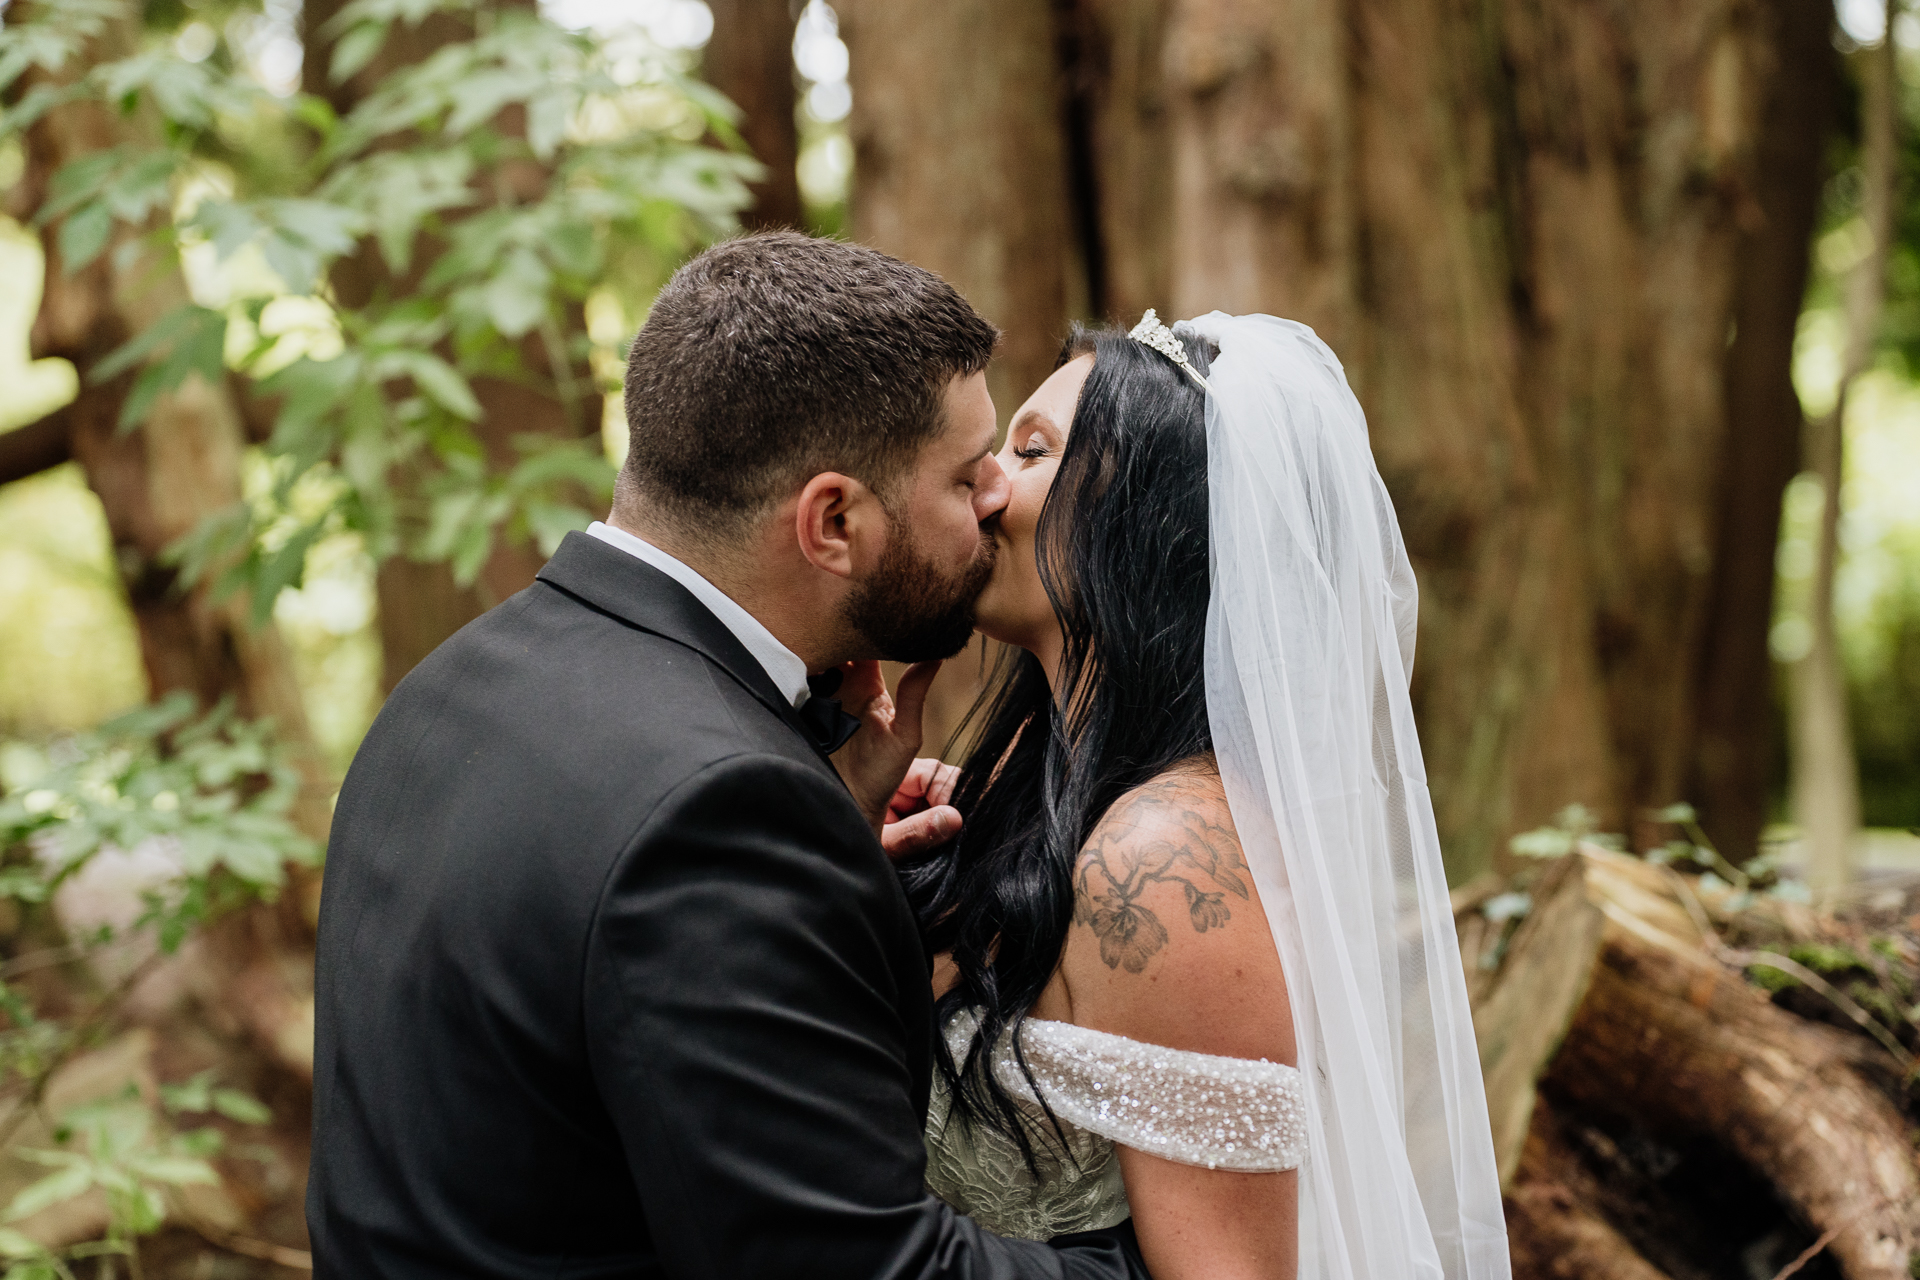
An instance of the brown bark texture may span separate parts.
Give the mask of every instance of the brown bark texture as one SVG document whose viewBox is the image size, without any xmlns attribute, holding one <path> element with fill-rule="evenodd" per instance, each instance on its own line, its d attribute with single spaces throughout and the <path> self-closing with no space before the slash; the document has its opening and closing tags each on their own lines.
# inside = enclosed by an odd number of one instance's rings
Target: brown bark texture
<svg viewBox="0 0 1920 1280">
<path fill-rule="evenodd" d="M 1057 26 L 1049 6 L 1018 0 L 962 0 L 936 6 L 903 5 L 884 0 L 847 0 L 835 7 L 850 54 L 854 104 L 848 124 L 855 154 L 852 236 L 945 276 L 1005 335 L 987 378 L 1000 426 L 1054 368 L 1073 300 L 1085 293 L 1085 275 L 1071 226 L 1070 158 L 1061 121 L 1067 104 L 1056 50 Z M 944 748 L 982 686 L 995 647 L 977 638 L 964 653 L 947 663 L 928 697 L 924 750 Z"/>
<path fill-rule="evenodd" d="M 710 0 L 714 29 L 702 56 L 705 78 L 743 111 L 738 131 L 767 171 L 764 178 L 750 186 L 754 204 L 741 215 L 743 224 L 751 228 L 797 228 L 805 225 L 805 214 L 797 179 L 798 137 L 795 120 L 796 99 L 792 48 L 798 7 L 790 0 Z"/>
<path fill-rule="evenodd" d="M 1424 591 L 1416 694 L 1436 811 L 1454 877 L 1465 880 L 1501 859 L 1507 837 L 1577 800 L 1647 840 L 1646 809 L 1683 798 L 1700 777 L 1701 685 L 1714 680 L 1711 821 L 1738 855 L 1755 834 L 1767 735 L 1747 733 L 1770 701 L 1763 646 L 1781 476 L 1776 447 L 1793 414 L 1784 361 L 1805 268 L 1832 54 L 1820 0 L 1689 0 L 1617 4 L 1418 0 L 1079 0 L 1056 6 L 1055 25 L 978 0 L 931 17 L 896 6 L 849 4 L 856 157 L 853 219 L 861 238 L 947 274 L 1011 333 L 995 396 L 1013 404 L 1037 383 L 1079 296 L 1088 314 L 1129 324 L 1147 305 L 1176 317 L 1213 309 L 1272 312 L 1308 322 L 1339 352 L 1362 402 Z M 1762 456 L 1730 465 L 1746 436 L 1764 436 Z M 1012 265 L 1026 283 L 1016 297 L 1001 282 Z"/>
<path fill-rule="evenodd" d="M 1718 1179 L 1745 1183 L 1749 1200 L 1765 1197 L 1815 1241 L 1846 1280 L 1899 1280 L 1920 1248 L 1920 1179 L 1909 1124 L 1893 1095 L 1903 1065 L 1870 1038 L 1797 1016 L 1748 982 L 1717 931 L 1751 929 L 1790 938 L 1816 933 L 1804 908 L 1738 908 L 1640 860 L 1588 847 L 1549 867 L 1533 884 L 1535 908 L 1501 951 L 1492 953 L 1474 899 L 1456 903 L 1469 975 L 1486 968 L 1477 958 L 1497 954 L 1497 976 L 1473 982 L 1476 1026 L 1508 1204 L 1516 1277 L 1623 1278 L 1698 1274 L 1702 1255 L 1753 1247 L 1733 1224 L 1682 1206 L 1626 1149 L 1633 1146 L 1714 1153 Z"/>
<path fill-rule="evenodd" d="M 531 583 L 546 558 L 530 542 L 512 543 L 500 539 L 474 582 L 462 587 L 446 563 L 416 561 L 400 555 L 387 558 L 378 567 L 376 589 L 382 648 L 382 690 L 387 693 L 424 657 L 466 623 Z M 345 7 L 345 0 L 307 0 L 302 13 L 306 39 L 302 76 L 305 90 L 324 98 L 343 116 L 394 72 L 425 60 L 442 46 L 471 36 L 471 27 L 451 14 L 435 13 L 416 25 L 395 22 L 381 52 L 351 76 L 336 83 L 328 73 L 334 42 L 325 35 L 326 24 Z M 471 383 L 483 413 L 475 428 L 493 468 L 507 469 L 520 457 L 513 444 L 516 436 L 542 434 L 568 438 L 599 433 L 602 397 L 591 390 L 571 418 L 564 404 L 532 387 L 501 378 L 477 377 Z M 334 267 L 329 281 L 345 305 L 361 305 L 380 294 L 406 290 L 424 276 L 433 261 L 431 246 L 416 255 L 409 280 L 395 280 L 370 239 Z M 520 199 L 536 199 L 548 177 L 544 168 L 530 161 L 508 161 L 475 179 L 489 190 L 504 187 Z M 571 370 L 555 371 L 537 335 L 529 335 L 521 348 L 526 367 L 552 377 L 557 373 L 581 387 L 593 388 L 593 377 L 583 361 Z M 496 126 L 510 135 L 524 128 L 517 108 L 504 113 Z M 566 328 L 571 335 L 584 331 L 584 321 L 575 307 Z M 525 5 L 529 0 L 496 0 L 499 8 Z M 408 487 L 413 477 L 396 474 L 395 484 Z"/>
<path fill-rule="evenodd" d="M 1055 55 L 1055 25 L 1048 6 L 1020 0 L 961 0 L 936 6 L 902 5 L 880 0 L 849 0 L 836 8 L 850 55 L 854 105 L 849 125 L 855 156 L 852 214 L 854 236 L 947 277 L 1005 336 L 988 378 L 1001 425 L 1053 367 L 1063 334 L 1072 264 L 1061 73 Z"/>
<path fill-rule="evenodd" d="M 1742 228 L 1736 251 L 1736 296 L 1733 335 L 1723 368 L 1727 426 L 1720 463 L 1715 567 L 1696 679 L 1696 730 L 1689 788 L 1710 837 L 1724 849 L 1752 850 L 1765 823 L 1767 793 L 1781 766 L 1775 758 L 1774 703 L 1766 694 L 1773 667 L 1767 639 L 1773 611 L 1774 564 L 1751 549 L 1777 545 L 1782 491 L 1799 466 L 1803 414 L 1791 377 L 1792 349 L 1810 264 L 1804 251 L 1814 232 L 1820 187 L 1805 176 L 1818 171 L 1835 114 L 1836 68 L 1826 36 L 1831 17 L 1823 4 L 1774 4 L 1758 11 L 1777 62 L 1765 95 L 1752 190 L 1759 217 Z"/>
</svg>

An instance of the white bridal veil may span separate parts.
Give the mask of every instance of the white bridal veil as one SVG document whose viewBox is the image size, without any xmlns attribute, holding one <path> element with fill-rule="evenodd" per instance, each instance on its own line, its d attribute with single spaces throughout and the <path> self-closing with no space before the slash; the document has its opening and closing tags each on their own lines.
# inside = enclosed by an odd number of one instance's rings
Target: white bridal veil
<svg viewBox="0 0 1920 1280">
<path fill-rule="evenodd" d="M 1212 313 L 1181 325 L 1219 348 L 1206 380 L 1212 571 L 1204 672 L 1213 739 L 1233 817 L 1270 920 L 1288 981 L 1310 1121 L 1309 1152 L 1300 1172 L 1302 1280 L 1508 1280 L 1507 1242 L 1482 1080 L 1432 810 L 1408 692 L 1415 637 L 1417 589 L 1390 500 L 1372 459 L 1364 416 L 1334 353 L 1306 326 L 1272 316 Z"/>
</svg>

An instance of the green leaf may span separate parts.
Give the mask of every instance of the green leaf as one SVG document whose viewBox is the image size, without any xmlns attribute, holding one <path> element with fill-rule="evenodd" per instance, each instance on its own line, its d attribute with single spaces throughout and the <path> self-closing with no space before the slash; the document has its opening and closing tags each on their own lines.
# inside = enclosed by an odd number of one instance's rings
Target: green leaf
<svg viewBox="0 0 1920 1280">
<path fill-rule="evenodd" d="M 1572 834 L 1559 828 L 1545 827 L 1514 836 L 1509 843 L 1510 851 L 1517 855 L 1538 858 L 1554 858 L 1562 856 L 1571 851 L 1575 842 Z"/>
<path fill-rule="evenodd" d="M 1529 894 L 1518 892 L 1510 892 L 1497 895 L 1486 902 L 1482 908 L 1482 914 L 1492 923 L 1503 923 L 1509 920 L 1524 917 L 1530 910 L 1533 903 Z"/>
<path fill-rule="evenodd" d="M 8 1206 L 5 1216 L 8 1220 L 20 1220 L 51 1206 L 75 1198 L 92 1188 L 94 1181 L 92 1167 L 85 1161 L 68 1165 L 22 1189 Z"/>
<path fill-rule="evenodd" d="M 177 1084 L 161 1084 L 158 1091 L 162 1105 L 171 1113 L 202 1113 L 211 1109 L 212 1081 L 215 1073 L 214 1069 L 206 1069 Z"/>
<path fill-rule="evenodd" d="M 482 415 L 482 407 L 464 377 L 443 359 L 429 352 L 406 352 L 404 367 L 422 391 L 448 411 L 468 421 L 477 421 Z"/>
<path fill-rule="evenodd" d="M 510 254 L 501 270 L 489 281 L 484 290 L 484 303 L 489 320 L 503 336 L 516 339 L 531 330 L 546 315 L 551 273 L 533 252 L 523 248 Z"/>
<path fill-rule="evenodd" d="M 584 531 L 594 517 L 589 513 L 571 505 L 551 503 L 537 503 L 526 506 L 528 524 L 543 555 L 552 556 L 567 532 Z"/>
<path fill-rule="evenodd" d="M 388 24 L 381 22 L 365 22 L 352 27 L 336 44 L 329 66 L 329 79 L 336 84 L 343 82 L 367 65 L 377 54 L 387 38 Z"/>
<path fill-rule="evenodd" d="M 9 1258 L 24 1258 L 37 1256 L 45 1252 L 41 1246 L 13 1228 L 0 1228 L 0 1255 Z"/>
<path fill-rule="evenodd" d="M 229 566 L 251 545 L 253 533 L 253 516 L 251 508 L 244 502 L 236 502 L 228 506 L 207 514 L 186 534 L 163 548 L 159 557 L 162 563 L 178 567 L 182 580 L 190 586 L 200 583 L 214 569 Z"/>
<path fill-rule="evenodd" d="M 214 1110 L 231 1120 L 248 1125 L 266 1125 L 272 1121 L 272 1113 L 264 1104 L 246 1093 L 229 1088 L 222 1088 L 214 1091 L 212 1099 Z"/>
<path fill-rule="evenodd" d="M 281 591 L 299 586 L 303 579 L 307 553 L 327 533 L 329 522 L 324 518 L 302 528 L 277 549 L 260 562 L 252 577 L 252 625 L 257 628 L 263 626 L 271 616 L 274 603 Z"/>
<path fill-rule="evenodd" d="M 219 385 L 225 377 L 224 353 L 227 318 L 223 313 L 190 304 L 171 313 L 164 337 L 172 343 L 165 357 L 145 368 L 122 406 L 117 428 L 124 432 L 144 420 L 159 395 L 176 389 L 190 375 L 197 374 L 210 385 Z"/>
<path fill-rule="evenodd" d="M 94 260 L 104 248 L 112 229 L 113 221 L 110 210 L 104 201 L 95 201 L 68 215 L 59 228 L 57 242 L 64 272 L 70 275 L 82 269 Z"/>
<path fill-rule="evenodd" d="M 171 1185 L 186 1185 L 190 1184 L 217 1185 L 219 1181 L 218 1175 L 206 1160 L 185 1156 L 152 1155 L 137 1157 L 128 1161 L 128 1168 L 142 1178 Z"/>
</svg>

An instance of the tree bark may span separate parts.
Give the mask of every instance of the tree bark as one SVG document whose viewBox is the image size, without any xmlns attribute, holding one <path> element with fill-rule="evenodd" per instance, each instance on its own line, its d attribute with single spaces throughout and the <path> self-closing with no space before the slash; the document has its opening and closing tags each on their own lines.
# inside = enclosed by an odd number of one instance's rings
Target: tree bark
<svg viewBox="0 0 1920 1280">
<path fill-rule="evenodd" d="M 1053 16 L 1046 5 L 1020 0 L 963 0 L 935 6 L 904 5 L 885 0 L 849 0 L 836 7 L 850 55 L 854 98 L 849 127 L 855 151 L 852 221 L 855 238 L 941 274 L 1005 334 L 987 378 L 1002 430 L 1017 407 L 1053 371 L 1073 300 L 1086 298 L 1085 269 L 1070 225 L 1068 151 L 1061 123 L 1064 106 Z M 979 640 L 945 666 L 930 694 L 925 718 L 927 750 L 943 746 L 980 690 L 982 671 L 992 664 Z"/>
<path fill-rule="evenodd" d="M 1779 769 L 1769 644 L 1782 493 L 1799 465 L 1803 412 L 1791 378 L 1792 351 L 1809 271 L 1809 253 L 1824 176 L 1823 157 L 1834 117 L 1837 64 L 1831 42 L 1832 8 L 1822 0 L 1784 0 L 1755 12 L 1775 64 L 1763 108 L 1753 186 L 1753 217 L 1740 228 L 1733 338 L 1724 365 L 1727 428 L 1719 470 L 1719 514 L 1712 590 L 1697 667 L 1697 731 L 1688 793 L 1697 805 L 1709 837 L 1737 863 L 1755 853 L 1766 818 L 1767 796 Z"/>
<path fill-rule="evenodd" d="M 1510 1184 L 1522 1160 L 1535 1110 L 1536 1084 L 1555 1057 L 1586 994 L 1601 944 L 1605 916 L 1588 891 L 1584 858 L 1572 854 L 1555 863 L 1531 888 L 1532 906 L 1507 946 L 1498 980 L 1473 996 L 1473 1016 L 1496 1158 L 1503 1185 Z M 1479 970 L 1480 947 L 1474 947 L 1469 973 Z"/>
<path fill-rule="evenodd" d="M 1509 836 L 1579 799 L 1643 843 L 1659 836 L 1645 811 L 1683 797 L 1694 773 L 1697 686 L 1713 661 L 1721 699 L 1765 705 L 1765 665 L 1718 671 L 1719 655 L 1764 643 L 1771 540 L 1715 561 L 1721 539 L 1743 534 L 1778 495 L 1777 468 L 1718 480 L 1730 452 L 1728 378 L 1766 370 L 1765 389 L 1788 386 L 1780 316 L 1735 287 L 1755 254 L 1770 252 L 1777 312 L 1807 249 L 1794 227 L 1819 190 L 1819 147 L 1801 137 L 1767 138 L 1762 123 L 1796 108 L 1792 77 L 1825 55 L 1804 48 L 1807 0 L 1692 0 L 1624 5 L 1451 4 L 1427 0 L 1081 0 L 1092 26 L 1093 134 L 1104 270 L 1113 309 L 1268 311 L 1307 321 L 1338 350 L 1368 414 L 1374 448 L 1424 588 L 1416 692 L 1437 816 L 1456 881 L 1492 866 Z M 1758 810 L 1758 772 L 1750 770 L 1713 801 Z M 1754 331 L 1728 362 L 1728 329 L 1745 317 Z M 958 219 L 991 220 L 968 189 Z"/>
<path fill-rule="evenodd" d="M 1527 1134 L 1515 1184 L 1505 1201 L 1513 1275 L 1524 1280 L 1550 1277 L 1583 1280 L 1667 1280 L 1666 1274 L 1654 1266 L 1595 1208 L 1596 1195 L 1576 1153 L 1571 1150 L 1548 1106 L 1542 1103 Z"/>
<path fill-rule="evenodd" d="M 1804 939 L 1835 927 L 1803 908 L 1768 900 L 1736 911 L 1732 891 L 1696 890 L 1669 869 L 1588 845 L 1542 870 L 1530 885 L 1534 906 L 1472 998 L 1497 1149 L 1508 1188 L 1508 1222 L 1516 1277 L 1642 1280 L 1709 1275 L 1762 1244 L 1828 1248 L 1848 1280 L 1891 1280 L 1904 1275 L 1920 1232 L 1920 1178 L 1895 1092 L 1909 1063 L 1867 1037 L 1801 1018 L 1746 981 L 1742 968 L 1754 955 L 1727 950 L 1712 931 L 1716 919 L 1736 935 Z M 1489 892 L 1456 893 L 1455 910 L 1471 979 L 1499 926 L 1476 930 Z M 1806 1233 L 1803 1242 L 1777 1239 L 1788 1219 Z M 1710 1198 L 1695 1195 L 1703 1181 L 1714 1184 Z"/>
<path fill-rule="evenodd" d="M 853 225 L 856 238 L 936 272 L 954 284 L 1005 336 L 988 378 L 1001 425 L 1052 369 L 1066 328 L 1070 276 L 1078 251 L 1070 232 L 1060 73 L 1054 54 L 1056 33 L 1048 6 L 1019 0 L 963 0 L 936 6 L 903 5 L 880 0 L 850 0 L 839 8 L 855 92 L 849 127 L 855 151 Z"/>
<path fill-rule="evenodd" d="M 498 542 L 473 585 L 460 586 L 448 565 L 392 555 L 379 565 L 376 583 L 382 646 L 382 691 L 389 692 L 408 671 L 449 636 L 489 608 L 532 583 L 545 558 L 533 544 Z M 389 75 L 422 61 L 447 44 L 471 37 L 471 27 L 448 13 L 434 13 L 415 26 L 395 22 L 380 53 L 352 76 L 336 84 L 327 72 L 334 44 L 319 33 L 345 5 L 345 0 L 306 0 L 303 16 L 307 37 L 302 75 L 305 89 L 326 99 L 340 115 L 348 113 Z M 590 392 L 572 421 L 564 404 L 533 389 L 504 379 L 480 377 L 471 382 L 483 414 L 475 428 L 492 467 L 506 469 L 520 458 L 512 443 L 516 435 L 543 434 L 566 438 L 598 435 L 603 397 Z M 383 291 L 403 290 L 426 274 L 432 251 L 418 252 L 410 281 L 395 281 L 370 241 L 335 266 L 330 283 L 346 306 L 361 305 Z M 536 198 L 548 175 L 536 163 L 515 161 L 480 179 L 491 190 L 496 178 L 520 199 Z M 554 370 L 538 338 L 530 334 L 521 347 L 527 367 L 592 388 L 593 378 L 583 363 L 565 372 Z M 515 109 L 499 122 L 509 134 L 523 127 Z M 576 307 L 565 325 L 570 334 L 584 331 L 584 322 Z M 530 7 L 532 0 L 495 0 L 499 7 Z M 397 474 L 395 483 L 409 485 L 410 477 Z"/>
<path fill-rule="evenodd" d="M 805 216 L 795 168 L 798 155 L 793 53 L 797 5 L 791 0 L 710 0 L 714 26 L 702 60 L 706 78 L 744 112 L 739 131 L 757 158 L 768 168 L 765 178 L 751 185 L 753 204 L 741 217 L 749 228 L 803 227 Z"/>
<path fill-rule="evenodd" d="M 1659 932 L 1611 914 L 1600 963 L 1565 1044 L 1546 1079 L 1557 1092 L 1581 1107 L 1630 1118 L 1654 1132 L 1705 1137 L 1723 1145 L 1767 1180 L 1786 1205 L 1816 1232 L 1835 1231 L 1829 1248 L 1850 1280 L 1904 1280 L 1910 1255 L 1920 1243 L 1920 1185 L 1901 1113 L 1860 1071 L 1860 1038 L 1797 1018 L 1698 949 L 1669 945 Z"/>
</svg>

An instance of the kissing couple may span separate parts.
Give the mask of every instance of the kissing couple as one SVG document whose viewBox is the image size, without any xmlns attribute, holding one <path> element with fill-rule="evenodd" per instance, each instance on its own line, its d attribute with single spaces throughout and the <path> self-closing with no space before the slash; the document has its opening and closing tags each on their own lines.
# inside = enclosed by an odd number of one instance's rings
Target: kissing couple
<svg viewBox="0 0 1920 1280">
<path fill-rule="evenodd" d="M 1409 694 L 1415 582 L 1342 365 L 1306 326 L 1262 314 L 1072 332 L 1055 372 L 1015 413 L 1000 451 L 984 373 L 999 335 L 937 276 L 857 245 L 773 232 L 726 241 L 688 262 L 660 293 L 632 347 L 624 390 L 631 445 L 608 520 L 567 537 L 533 584 L 447 640 L 393 691 L 351 766 L 333 821 L 317 952 L 314 1144 L 306 1212 L 321 1280 L 670 1277 L 674 1280 L 1122 1280 L 1505 1280 L 1506 1240 L 1478 1060 Z M 1006 645 L 960 770 L 919 758 L 921 709 L 936 668 L 977 630 Z M 887 693 L 878 660 L 916 663 Z"/>
</svg>

